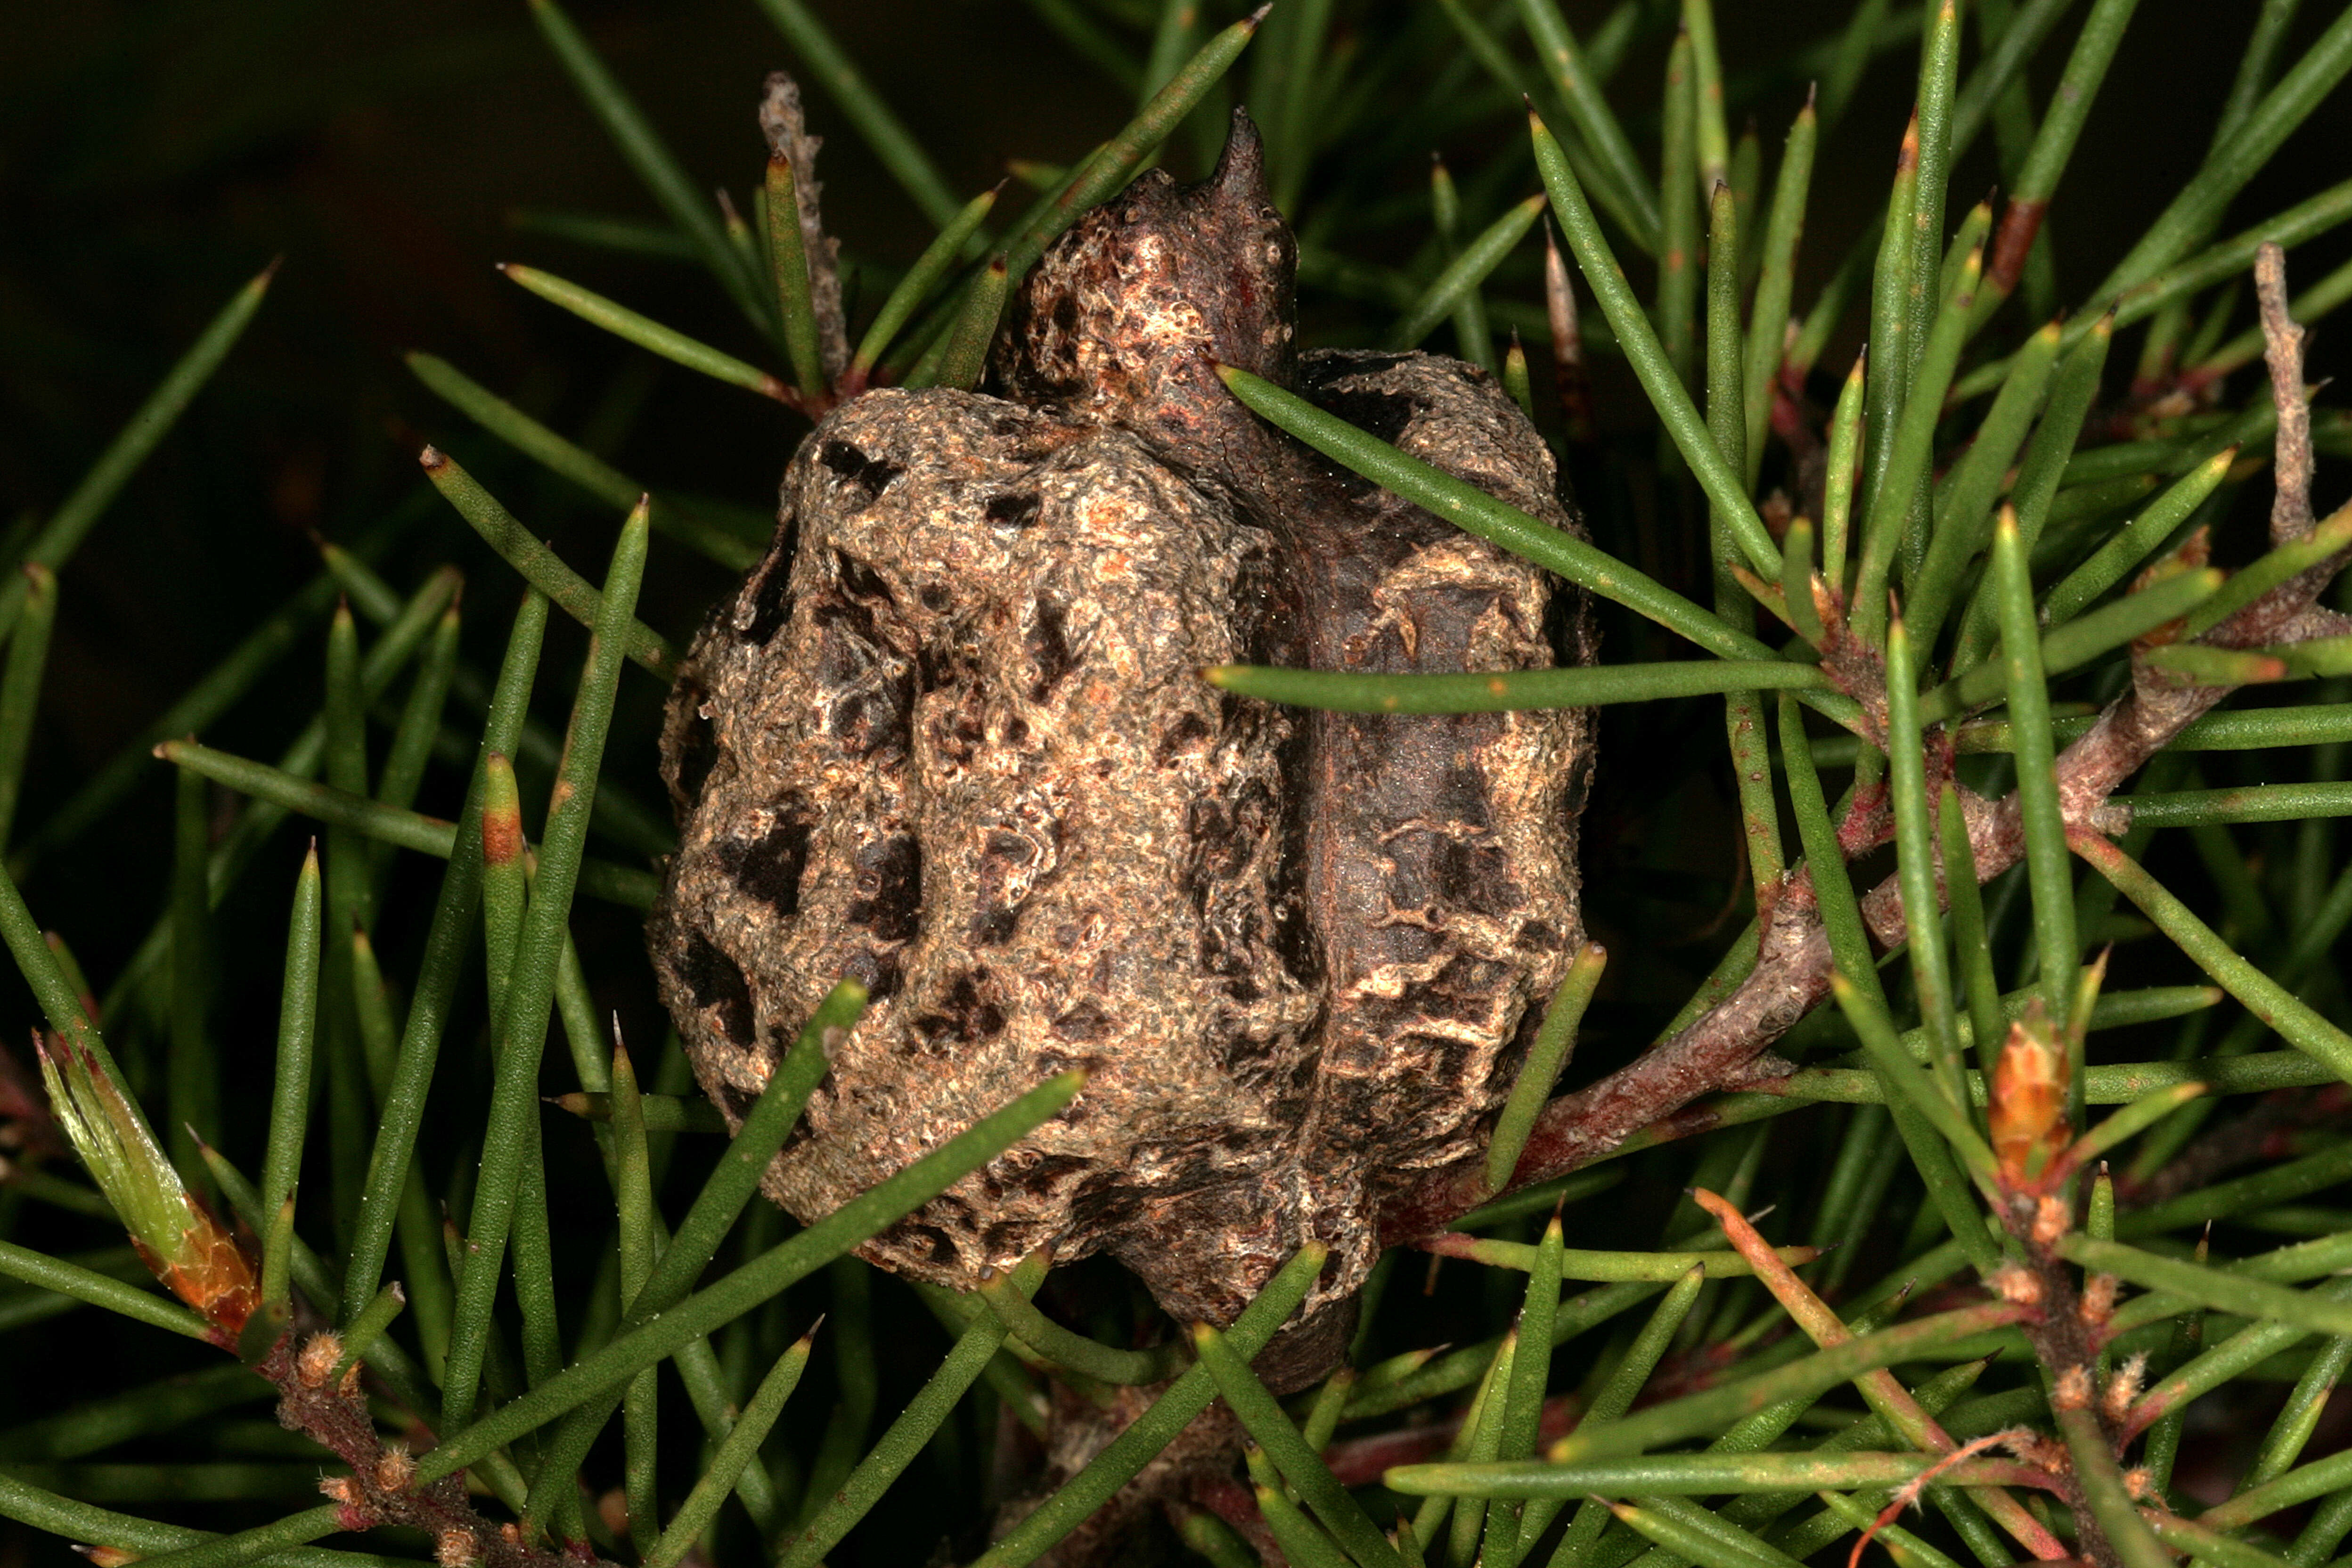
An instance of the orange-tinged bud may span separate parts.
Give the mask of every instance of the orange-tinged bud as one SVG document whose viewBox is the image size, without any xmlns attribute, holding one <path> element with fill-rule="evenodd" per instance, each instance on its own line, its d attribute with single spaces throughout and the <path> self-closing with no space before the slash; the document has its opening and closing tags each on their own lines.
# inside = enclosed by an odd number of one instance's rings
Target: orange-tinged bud
<svg viewBox="0 0 2352 1568">
<path fill-rule="evenodd" d="M 176 1260 L 162 1264 L 143 1245 L 139 1249 L 160 1280 L 184 1302 L 218 1329 L 232 1344 L 259 1301 L 259 1279 L 253 1261 L 236 1238 L 194 1194 L 184 1194 L 190 1220 L 179 1239 Z"/>
<path fill-rule="evenodd" d="M 163 1284 L 210 1323 L 220 1344 L 232 1348 L 260 1297 L 256 1266 L 226 1226 L 190 1192 L 163 1152 L 138 1106 L 117 1085 L 102 1056 L 71 1040 L 36 1041 L 41 1069 L 56 1119 L 128 1231 L 142 1260 Z"/>
<path fill-rule="evenodd" d="M 2072 1135 L 2065 1118 L 2068 1071 L 2066 1055 L 2051 1035 L 2037 1001 L 2023 1018 L 2012 1026 L 1995 1068 L 1989 1108 L 1989 1127 L 2004 1183 L 2013 1188 L 2027 1186 L 2067 1144 Z"/>
</svg>

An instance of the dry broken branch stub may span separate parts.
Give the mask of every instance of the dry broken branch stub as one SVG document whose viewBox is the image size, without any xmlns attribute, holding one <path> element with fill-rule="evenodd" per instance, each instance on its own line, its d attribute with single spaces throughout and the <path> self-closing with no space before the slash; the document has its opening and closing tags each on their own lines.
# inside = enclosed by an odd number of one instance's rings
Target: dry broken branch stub
<svg viewBox="0 0 2352 1568">
<path fill-rule="evenodd" d="M 2302 350 L 2305 333 L 2289 314 L 2283 248 L 2267 241 L 2258 247 L 2254 273 L 2273 397 L 2278 416 L 2275 458 L 2275 496 L 2271 519 L 2271 538 L 2274 545 L 2308 534 L 2314 522 L 2309 492 L 2313 476 L 2309 408 L 2304 383 Z"/>
<path fill-rule="evenodd" d="M 768 76 L 759 118 L 772 157 L 782 159 L 791 167 L 822 363 L 827 384 L 837 383 L 848 366 L 850 353 L 839 268 L 839 240 L 826 236 L 822 219 L 821 189 L 814 169 L 824 139 L 809 134 L 797 85 L 789 74 L 779 70 Z"/>
</svg>

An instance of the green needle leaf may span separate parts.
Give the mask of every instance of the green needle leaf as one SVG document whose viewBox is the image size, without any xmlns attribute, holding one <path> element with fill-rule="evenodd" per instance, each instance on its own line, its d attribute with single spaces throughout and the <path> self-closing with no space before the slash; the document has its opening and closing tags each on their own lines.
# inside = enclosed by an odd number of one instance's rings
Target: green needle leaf
<svg viewBox="0 0 2352 1568">
<path fill-rule="evenodd" d="M 1769 429 L 1774 384 L 1780 370 L 1788 337 L 1796 256 L 1802 234 L 1817 137 L 1816 108 L 1809 97 L 1789 132 L 1763 239 L 1763 264 L 1756 289 L 1745 349 L 1742 376 L 1746 442 L 1745 487 L 1752 491 L 1759 473 L 1766 437 Z"/>
<path fill-rule="evenodd" d="M 2061 1240 L 2058 1250 L 2080 1266 L 2115 1274 L 2126 1280 L 2255 1321 L 2295 1325 L 2315 1332 L 2335 1335 L 2352 1333 L 2352 1304 L 2150 1253 L 2114 1241 L 2102 1241 L 2075 1233 Z"/>
<path fill-rule="evenodd" d="M 1675 38 L 1667 58 L 1660 142 L 1660 249 L 1654 312 L 1658 334 L 1677 384 L 1686 388 L 1695 384 L 1697 338 L 1696 318 L 1702 251 L 1700 241 L 1700 196 L 1696 148 L 1694 70 L 1690 40 L 1686 29 Z"/>
<path fill-rule="evenodd" d="M 2068 620 L 2135 570 L 2184 522 L 2223 481 L 2240 450 L 2232 445 L 2188 472 L 2044 595 L 2042 615 L 2047 624 L 2057 625 Z"/>
<path fill-rule="evenodd" d="M 1507 1497 L 1560 1497 L 1642 1495 L 1706 1496 L 1729 1492 L 1801 1492 L 1902 1485 L 1937 1464 L 1937 1456 L 1923 1454 L 1813 1452 L 1700 1453 L 1567 1464 L 1496 1463 L 1484 1466 L 1424 1464 L 1392 1467 L 1382 1475 L 1382 1485 L 1409 1495 L 1480 1495 Z M 1967 1461 L 1938 1477 L 1955 1485 L 1989 1484 L 1978 1478 L 2014 1479 L 2021 1467 L 1996 1461 Z"/>
<path fill-rule="evenodd" d="M 1619 1521 L 1666 1550 L 1706 1568 L 1789 1568 L 1796 1560 L 1711 1515 L 1706 1522 L 1694 1516 L 1706 1510 L 1671 1509 L 1665 1498 L 1654 1498 L 1647 1508 L 1613 1501 L 1607 1505 Z"/>
<path fill-rule="evenodd" d="M 989 216 L 1003 188 L 1002 184 L 967 203 L 942 229 L 892 290 L 860 342 L 850 364 L 850 380 L 855 384 L 870 373 L 910 318 L 956 263 L 965 245 Z"/>
<path fill-rule="evenodd" d="M 285 1550 L 341 1531 L 340 1508 L 329 1504 L 295 1513 L 274 1522 L 232 1535 L 198 1537 L 201 1543 L 187 1544 L 142 1560 L 178 1568 L 230 1568 L 275 1557 Z"/>
<path fill-rule="evenodd" d="M 2249 1488 L 2223 1504 L 2205 1511 L 2195 1522 L 2210 1530 L 2237 1529 L 2288 1507 L 2338 1491 L 2352 1477 L 2352 1452 L 2340 1452 Z"/>
<path fill-rule="evenodd" d="M 226 358 L 257 312 L 278 268 L 276 261 L 239 289 L 161 381 L 71 492 L 25 547 L 23 561 L 55 570 L 62 566 Z M 11 573 L 0 581 L 0 636 L 12 630 L 25 605 L 30 580 Z"/>
<path fill-rule="evenodd" d="M 1007 270 L 1013 280 L 1023 277 L 1052 241 L 1081 216 L 1121 189 L 1150 153 L 1208 94 L 1251 41 L 1271 5 L 1265 5 L 1213 36 L 1127 124 L 1087 160 L 1061 192 L 1006 241 Z"/>
<path fill-rule="evenodd" d="M 794 173 L 788 159 L 772 152 L 766 173 L 767 250 L 787 353 L 798 390 L 805 401 L 818 399 L 826 389 Z M 771 396 L 776 395 L 764 386 L 757 389 Z"/>
<path fill-rule="evenodd" d="M 1244 370 L 1221 365 L 1219 373 L 1238 399 L 1274 424 L 1368 478 L 1459 526 L 1665 626 L 1726 658 L 1769 660 L 1773 650 L 1604 552 L 1413 458 Z M 1834 716 L 1859 712 L 1849 700 L 1824 692 L 1812 702 Z M 1713 453 L 1712 440 L 1701 427 L 1700 437 Z"/>
<path fill-rule="evenodd" d="M 1863 447 L 1862 434 L 1865 403 L 1867 347 L 1858 355 L 1842 390 L 1831 419 L 1822 536 L 1822 574 L 1831 587 L 1843 593 L 1849 543 L 1853 497 Z"/>
<path fill-rule="evenodd" d="M 1261 1483 L 1255 1486 L 1254 1492 L 1260 1514 L 1286 1561 L 1296 1562 L 1305 1568 L 1349 1568 L 1353 1561 L 1277 1487 Z"/>
<path fill-rule="evenodd" d="M 1072 1479 L 991 1546 L 972 1568 L 1017 1568 L 1034 1560 L 1074 1530 L 1136 1475 L 1214 1400 L 1220 1390 L 1208 1368 L 1196 1363 L 1168 1386 L 1156 1401 Z M 1303 1300 L 1322 1267 L 1328 1250 L 1311 1242 L 1281 1268 L 1223 1335 L 1227 1347 L 1245 1361 L 1260 1351 Z"/>
<path fill-rule="evenodd" d="M 1522 1460 L 1533 1455 L 1539 1444 L 1542 1412 L 1552 1360 L 1552 1328 L 1557 1312 L 1564 1252 L 1562 1224 L 1557 1212 L 1550 1218 L 1536 1248 L 1517 1324 L 1497 1460 Z M 1486 1552 L 1491 1568 L 1513 1568 L 1549 1524 L 1549 1515 L 1516 1508 L 1489 1508 Z"/>
<path fill-rule="evenodd" d="M 1519 13 L 1544 71 L 1552 79 L 1566 113 L 1607 174 L 1608 184 L 1615 198 L 1612 207 L 1622 205 L 1629 232 L 1646 253 L 1657 255 L 1662 243 L 1661 217 L 1653 185 L 1607 100 L 1585 52 L 1581 50 L 1553 0 L 1517 0 Z"/>
<path fill-rule="evenodd" d="M 553 0 L 530 0 L 532 16 L 554 55 L 616 149 L 674 225 L 690 239 L 707 268 L 754 324 L 772 331 L 763 297 L 764 279 L 755 278 L 751 262 L 729 237 L 706 188 L 686 173 L 653 125 L 570 17 Z"/>
<path fill-rule="evenodd" d="M 2014 247 L 2013 266 L 2022 266 L 2025 247 L 2055 190 L 2138 0 L 2095 0 L 2014 184 L 2010 199 L 2011 212 L 2031 211 L 2031 220 L 2004 216 L 2001 246 L 2005 257 Z M 2021 224 L 2028 231 L 2019 237 L 2009 232 L 2012 224 Z M 2105 301 L 2114 291 L 2102 289 L 2090 297 Z"/>
<path fill-rule="evenodd" d="M 411 353 L 405 363 L 426 386 L 491 433 L 599 500 L 616 507 L 632 507 L 646 489 L 480 385 L 436 356 Z M 765 523 L 738 527 L 719 524 L 667 499 L 656 498 L 652 511 L 656 526 L 731 572 L 746 572 L 764 552 L 771 527 Z"/>
<path fill-rule="evenodd" d="M 1003 1326 L 1037 1353 L 1066 1369 L 1110 1384 L 1141 1385 L 1164 1381 L 1181 1366 L 1172 1344 L 1150 1351 L 1120 1351 L 1067 1330 L 1045 1316 L 1008 1274 L 982 1286 L 979 1294 Z"/>
<path fill-rule="evenodd" d="M 1213 666 L 1202 673 L 1212 685 L 1240 695 L 1328 710 L 1407 713 L 1472 712 L 1580 707 L 1741 690 L 1830 689 L 1829 677 L 1818 668 L 1778 659 L 1729 659 L 1461 674 L 1371 675 L 1251 666 Z"/>
<path fill-rule="evenodd" d="M 1734 468 L 1724 459 L 1638 301 L 1634 299 L 1557 141 L 1540 120 L 1530 114 L 1530 128 L 1538 163 L 1555 214 L 1584 274 L 1646 394 L 1712 505 L 1720 508 L 1749 565 L 1769 580 L 1780 576 L 1780 555 Z"/>
<path fill-rule="evenodd" d="M 1965 1125 L 1955 1008 L 1938 892 L 1941 881 L 1920 727 L 1915 673 L 1906 623 L 1897 617 L 1885 634 L 1887 713 L 1887 785 L 1895 830 L 1898 885 L 1906 929 L 1913 984 L 1928 1034 L 1935 1085 L 1919 1090 L 1930 1102 L 1919 1106 L 1949 1136 L 1946 1122 L 1956 1119 Z M 1885 1071 L 1887 1065 L 1881 1046 L 1894 1043 L 1892 1028 L 1865 1030 L 1859 1019 L 1855 1025 Z M 1867 1005 L 1873 1026 L 1883 1022 L 1874 1005 Z"/>
<path fill-rule="evenodd" d="M 1871 273 L 1863 478 L 1865 554 L 1894 446 L 1902 428 L 1911 372 L 1916 359 L 1907 306 L 1912 269 L 1923 258 L 1916 255 L 1913 214 L 1918 181 L 1920 126 L 1916 106 L 1900 145 L 1891 195 Z M 1885 626 L 1879 602 L 1886 582 L 1883 563 L 1875 578 L 1864 569 L 1855 594 L 1856 621 L 1867 630 L 1864 640 L 1875 644 Z M 1882 562 L 1892 562 L 1892 545 L 1881 542 L 1876 554 Z"/>
<path fill-rule="evenodd" d="M 1010 279 L 1003 255 L 993 258 L 974 280 L 950 331 L 935 373 L 935 384 L 968 392 L 979 384 L 1009 289 Z M 908 385 L 917 385 L 916 378 L 909 376 Z"/>
<path fill-rule="evenodd" d="M 305 857 L 297 879 L 287 939 L 268 1135 L 259 1190 L 260 1213 L 274 1217 L 290 1200 L 296 1185 L 308 1122 L 318 1016 L 318 992 L 321 956 L 321 878 L 315 842 Z"/>
<path fill-rule="evenodd" d="M 1545 198 L 1537 195 L 1515 205 L 1467 244 L 1412 303 L 1390 334 L 1390 346 L 1399 350 L 1414 348 L 1478 288 L 1525 236 L 1543 206 Z"/>
<path fill-rule="evenodd" d="M 1995 499 L 2042 401 L 2059 353 L 2060 333 L 2054 321 L 2034 335 L 2013 360 L 2000 393 L 1968 449 L 1953 470 L 1935 510 L 1932 533 L 1925 560 L 1914 578 L 1905 616 L 1923 649 L 1932 647 L 1960 586 L 1961 573 L 1985 543 Z"/>
<path fill-rule="evenodd" d="M 1361 1568 L 1378 1568 L 1400 1563 L 1395 1552 L 1315 1452 L 1307 1446 L 1288 1415 L 1215 1326 L 1203 1323 L 1192 1325 L 1192 1340 L 1202 1363 L 1243 1426 L 1316 1515 Z"/>
<path fill-rule="evenodd" d="M 2252 964 L 2135 861 L 2104 838 L 2086 832 L 2073 836 L 2072 847 L 2217 982 L 2290 1044 L 2322 1063 L 2339 1077 L 2352 1083 L 2352 1038 Z"/>
<path fill-rule="evenodd" d="M 798 1383 L 809 1358 L 813 1331 L 797 1341 L 773 1363 L 688 1496 L 643 1561 L 646 1568 L 674 1568 L 696 1544 L 743 1471 L 757 1458 L 758 1451 Z"/>
<path fill-rule="evenodd" d="M 207 1342 L 214 1342 L 212 1326 L 196 1313 L 146 1289 L 5 1240 L 0 1240 L 0 1275 L 58 1295 L 91 1304 L 166 1331 Z M 5 1485 L 5 1470 L 0 1470 L 0 1485 Z"/>
<path fill-rule="evenodd" d="M 1579 1280 L 1673 1282 L 1697 1269 L 1707 1279 L 1743 1278 L 1754 1274 L 1753 1267 L 1738 1253 L 1728 1251 L 1605 1251 L 1563 1248 L 1555 1267 L 1563 1278 Z M 1528 1272 L 1542 1265 L 1538 1245 L 1487 1238 L 1473 1238 L 1457 1232 L 1444 1232 L 1415 1241 L 1416 1247 L 1440 1256 L 1465 1258 L 1491 1267 Z M 1793 1266 L 1811 1262 L 1818 1253 L 1807 1246 L 1776 1248 L 1782 1259 Z"/>
<path fill-rule="evenodd" d="M 2141 1516 L 2147 1527 L 2158 1541 L 2190 1553 L 2192 1561 L 2215 1564 L 2217 1568 L 2290 1568 L 2289 1559 L 2236 1540 L 2196 1522 L 2160 1513 Z M 2162 1560 L 2169 1561 L 2169 1553 L 2164 1553 Z"/>
<path fill-rule="evenodd" d="M 1551 999 L 1490 1139 L 1485 1168 L 1488 1193 L 1500 1193 L 1507 1187 L 1535 1122 L 1574 1048 L 1578 1028 L 1608 960 L 1605 948 L 1589 941 L 1579 950 Z"/>
<path fill-rule="evenodd" d="M 281 770 L 188 742 L 166 742 L 155 748 L 154 756 L 251 796 L 310 816 L 324 824 L 348 827 L 376 841 L 446 859 L 457 853 L 460 825 L 408 811 L 294 776 Z M 658 890 L 658 879 L 646 870 L 591 858 L 582 861 L 581 891 L 600 900 L 638 909 L 649 908 Z"/>
<path fill-rule="evenodd" d="M 2233 789 L 2136 794 L 2115 797 L 2129 809 L 2133 825 L 2152 827 L 2188 826 L 2275 821 L 2304 821 L 2320 817 L 2352 815 L 2352 784 L 2338 782 L 2323 784 L 2264 785 Z"/>
<path fill-rule="evenodd" d="M 1993 549 L 1994 592 L 2017 754 L 2018 787 L 2040 972 L 2040 992 L 2053 1029 L 2063 1036 L 2069 1032 L 2079 954 L 2065 826 L 2055 771 L 2055 743 L 2051 735 L 2048 691 L 2037 641 L 2025 546 L 2013 512 L 2005 510 L 1996 527 Z M 2079 1110 L 2083 1068 L 2078 1037 L 2070 1072 L 2070 1110 Z"/>
<path fill-rule="evenodd" d="M 1994 1071 L 2005 1030 L 1975 858 L 1957 787 L 1948 778 L 1938 792 L 1937 820 L 1943 879 L 1950 913 L 1953 947 L 1961 971 L 1969 1027 L 1983 1071 Z M 1966 1081 L 1956 1061 L 1955 1075 Z"/>
<path fill-rule="evenodd" d="M 330 1382 L 337 1382 L 353 1366 L 360 1363 L 374 1348 L 377 1342 L 405 1305 L 405 1294 L 396 1281 L 383 1288 L 372 1300 L 352 1317 L 341 1334 L 344 1351 L 331 1373 Z"/>
<path fill-rule="evenodd" d="M 509 279 L 585 321 L 662 357 L 718 380 L 781 402 L 790 395 L 783 384 L 772 374 L 646 317 L 603 296 L 540 269 L 517 264 L 500 264 L 498 269 Z"/>
<path fill-rule="evenodd" d="M 532 585 L 584 626 L 593 626 L 598 603 L 598 590 L 536 537 L 448 455 L 428 446 L 419 455 L 419 464 L 435 487 L 467 522 Z M 633 621 L 629 635 L 629 657 L 667 684 L 677 678 L 678 655 L 668 641 L 640 621 Z"/>
<path fill-rule="evenodd" d="M 1853 618 L 1857 635 L 1871 644 L 1878 641 L 1885 626 L 1885 588 L 1929 468 L 1936 427 L 1979 284 L 1982 248 L 1969 249 L 1929 327 L 1913 382 L 1902 405 L 1900 420 L 1873 490 L 1864 521 L 1862 555 L 1855 592 Z M 1922 625 L 1922 647 L 1933 639 L 1934 626 Z"/>
<path fill-rule="evenodd" d="M 947 183 L 919 143 L 803 0 L 757 0 L 773 26 L 787 39 L 882 163 L 934 226 L 945 226 L 955 219 L 958 205 Z"/>
</svg>

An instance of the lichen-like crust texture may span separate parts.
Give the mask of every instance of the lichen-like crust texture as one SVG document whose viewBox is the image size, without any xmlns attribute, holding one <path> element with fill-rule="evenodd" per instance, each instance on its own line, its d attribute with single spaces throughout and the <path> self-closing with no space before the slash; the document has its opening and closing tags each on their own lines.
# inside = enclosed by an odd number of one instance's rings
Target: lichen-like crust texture
<svg viewBox="0 0 2352 1568">
<path fill-rule="evenodd" d="M 1541 572 L 1339 470 L 1248 417 L 1185 359 L 1122 373 L 1155 402 L 1045 395 L 1001 372 L 1023 400 L 948 390 L 869 392 L 827 416 L 790 464 L 776 547 L 701 633 L 673 697 L 663 752 L 683 834 L 651 937 L 666 994 L 705 1089 L 738 1122 L 821 996 L 847 975 L 873 996 L 762 1184 L 779 1204 L 813 1219 L 1059 1070 L 1083 1067 L 1087 1086 L 1065 1112 L 866 1247 L 867 1258 L 919 1279 L 965 1289 L 1041 1247 L 1059 1259 L 1114 1252 L 1180 1317 L 1225 1321 L 1305 1240 L 1333 1249 L 1313 1304 L 1344 1301 L 1370 1267 L 1381 1192 L 1411 1172 L 1476 1153 L 1549 992 L 1580 941 L 1573 847 L 1591 736 L 1586 714 L 1325 715 L 1226 697 L 1200 679 L 1202 666 L 1253 661 L 1392 671 L 1527 668 L 1590 657 L 1580 604 Z M 1300 393 L 1518 507 L 1572 530 L 1542 441 L 1484 372 L 1429 355 L 1310 354 L 1295 366 Z M 1123 263 L 1117 226 L 1166 232 L 1169 204 L 1205 199 L 1161 183 L 1139 188 L 1065 241 L 1098 294 Z"/>
</svg>

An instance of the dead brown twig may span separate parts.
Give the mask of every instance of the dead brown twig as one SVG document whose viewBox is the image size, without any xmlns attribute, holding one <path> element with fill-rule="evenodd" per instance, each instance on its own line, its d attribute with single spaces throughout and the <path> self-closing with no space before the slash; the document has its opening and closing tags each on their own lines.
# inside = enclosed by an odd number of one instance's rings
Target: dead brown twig
<svg viewBox="0 0 2352 1568">
<path fill-rule="evenodd" d="M 1584 365 L 1578 308 L 1570 275 L 1549 217 L 1545 218 L 1545 298 L 1552 348 L 1555 382 L 1568 438 L 1579 446 L 1591 444 L 1597 436 L 1589 380 Z"/>
</svg>

